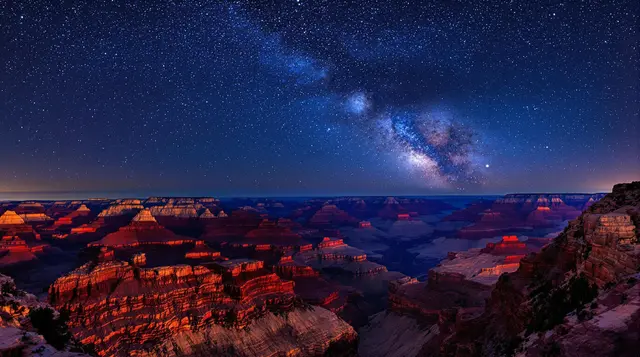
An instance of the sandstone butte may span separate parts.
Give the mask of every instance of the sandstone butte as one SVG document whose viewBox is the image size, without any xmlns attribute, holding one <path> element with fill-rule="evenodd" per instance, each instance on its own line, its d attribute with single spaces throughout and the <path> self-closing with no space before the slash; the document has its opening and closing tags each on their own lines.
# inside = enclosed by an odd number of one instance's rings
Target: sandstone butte
<svg viewBox="0 0 640 357">
<path fill-rule="evenodd" d="M 176 234 L 160 225 L 151 213 L 149 209 L 143 209 L 135 216 L 127 226 L 122 227 L 116 232 L 110 233 L 103 238 L 95 242 L 90 243 L 89 246 L 126 247 L 133 247 L 143 245 L 151 245 L 155 244 L 170 245 L 177 245 L 196 242 L 193 238 L 176 235 Z"/>
<path fill-rule="evenodd" d="M 264 270 L 262 262 L 247 260 L 230 260 L 195 266 L 181 265 L 150 268 L 142 268 L 120 261 L 89 263 L 59 279 L 50 287 L 49 296 L 52 305 L 69 313 L 69 326 L 74 336 L 84 344 L 94 345 L 100 356 L 196 356 L 201 355 L 224 356 L 321 356 L 328 352 L 339 357 L 341 351 L 352 351 L 357 339 L 354 329 L 330 311 L 302 303 L 293 293 L 293 282 L 281 280 L 276 274 Z"/>
<path fill-rule="evenodd" d="M 325 205 L 314 214 L 309 221 L 309 226 L 322 227 L 327 227 L 336 224 L 351 224 L 355 225 L 359 221 L 355 218 L 351 217 L 346 211 L 339 209 L 336 205 L 328 204 Z"/>
<path fill-rule="evenodd" d="M 18 215 L 15 211 L 8 210 L 0 216 L 0 235 L 5 236 L 12 236 L 16 235 L 23 239 L 34 240 L 40 240 L 40 234 L 35 231 L 31 225 L 26 223 L 24 219 Z"/>
<path fill-rule="evenodd" d="M 465 304 L 439 310 L 437 328 L 429 337 L 423 337 L 420 348 L 414 346 L 418 356 L 490 356 L 513 355 L 521 357 L 557 356 L 562 357 L 621 356 L 637 356 L 640 327 L 640 248 L 638 242 L 638 228 L 640 224 L 640 182 L 615 185 L 612 192 L 597 202 L 592 204 L 557 237 L 540 251 L 523 257 L 516 272 L 501 275 L 493 289 L 483 293 L 488 299 L 485 305 L 474 310 L 474 300 L 480 295 L 467 296 Z M 431 313 L 432 301 L 418 306 L 422 314 Z M 465 278 L 461 283 L 469 284 Z"/>
<path fill-rule="evenodd" d="M 5 212 L 0 216 L 0 226 L 22 225 L 26 224 L 25 223 L 24 219 L 18 215 L 15 211 L 9 210 Z"/>
<path fill-rule="evenodd" d="M 58 228 L 64 226 L 68 226 L 84 224 L 88 223 L 91 214 L 91 210 L 85 205 L 83 203 L 80 207 L 70 213 L 67 214 L 60 217 L 55 221 L 53 227 Z"/>
<path fill-rule="evenodd" d="M 0 267 L 33 260 L 37 259 L 36 254 L 43 253 L 49 246 L 48 244 L 35 242 L 28 242 L 15 235 L 9 234 L 7 235 L 3 235 L 0 241 Z"/>
</svg>

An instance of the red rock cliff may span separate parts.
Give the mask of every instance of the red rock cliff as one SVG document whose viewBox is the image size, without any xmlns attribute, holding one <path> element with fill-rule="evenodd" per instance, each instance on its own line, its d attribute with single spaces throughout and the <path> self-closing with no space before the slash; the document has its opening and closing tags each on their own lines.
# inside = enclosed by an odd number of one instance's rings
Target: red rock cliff
<svg viewBox="0 0 640 357">
<path fill-rule="evenodd" d="M 324 309 L 299 306 L 292 291 L 293 283 L 282 280 L 272 273 L 253 271 L 225 277 L 204 266 L 179 265 L 144 269 L 119 261 L 110 261 L 95 265 L 90 263 L 57 280 L 49 289 L 50 302 L 58 308 L 69 312 L 71 332 L 85 344 L 94 344 L 101 356 L 129 356 L 224 355 L 230 351 L 239 356 L 313 356 L 321 354 L 334 344 L 352 345 L 356 338 L 354 330 L 332 313 Z"/>
</svg>

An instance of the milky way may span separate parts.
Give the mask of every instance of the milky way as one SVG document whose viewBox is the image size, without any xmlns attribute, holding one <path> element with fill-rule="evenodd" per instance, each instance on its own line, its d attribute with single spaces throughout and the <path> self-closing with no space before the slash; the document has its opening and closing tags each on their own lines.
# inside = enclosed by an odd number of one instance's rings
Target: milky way
<svg viewBox="0 0 640 357">
<path fill-rule="evenodd" d="M 387 115 L 382 115 L 377 124 L 383 141 L 401 153 L 400 158 L 406 161 L 410 167 L 417 170 L 422 176 L 427 186 L 449 187 L 460 188 L 470 184 L 482 184 L 482 175 L 479 171 L 480 166 L 476 156 L 480 154 L 480 143 L 474 132 L 462 124 L 445 117 L 438 118 L 438 114 L 427 112 L 418 114 L 414 113 L 406 113 Z"/>
<path fill-rule="evenodd" d="M 164 194 L 262 195 L 485 193 L 517 191 L 589 191 L 609 189 L 613 183 L 640 177 L 639 119 L 640 107 L 638 14 L 640 5 L 637 1 L 562 2 L 512 1 L 312 1 L 238 2 L 216 1 L 94 1 L 54 2 L 34 0 L 0 2 L 0 136 L 3 148 L 0 158 L 0 191 L 118 191 L 133 195 Z"/>
</svg>

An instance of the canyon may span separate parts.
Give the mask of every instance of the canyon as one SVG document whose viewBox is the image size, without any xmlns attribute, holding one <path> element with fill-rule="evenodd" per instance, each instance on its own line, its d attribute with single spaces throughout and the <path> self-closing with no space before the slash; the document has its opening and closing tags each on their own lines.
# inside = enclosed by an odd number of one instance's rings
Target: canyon
<svg viewBox="0 0 640 357">
<path fill-rule="evenodd" d="M 536 258 L 555 245 L 557 232 L 571 230 L 577 220 L 586 243 L 566 250 L 581 257 L 579 276 L 595 286 L 613 288 L 597 307 L 588 309 L 590 319 L 603 314 L 599 325 L 614 324 L 609 316 L 633 306 L 634 286 L 611 287 L 611 281 L 626 280 L 639 266 L 632 248 L 636 242 L 637 207 L 631 204 L 602 209 L 609 200 L 601 194 L 517 194 L 498 197 L 446 201 L 438 198 L 348 197 L 283 201 L 240 199 L 150 197 L 146 199 L 94 199 L 71 201 L 0 202 L 0 269 L 52 311 L 53 316 L 63 316 L 71 347 L 57 345 L 67 353 L 86 353 L 104 356 L 375 356 L 484 355 L 487 348 L 477 326 L 496 324 L 489 317 L 500 302 L 497 293 L 517 301 L 504 291 L 505 279 L 518 282 L 523 271 L 537 271 Z M 541 343 L 554 346 L 563 340 L 540 335 L 509 339 L 516 349 Z M 13 327 L 36 334 L 28 322 Z M 615 328 L 624 329 L 634 324 L 631 312 L 628 322 Z M 512 310 L 513 319 L 528 310 Z M 614 302 L 622 296 L 632 297 L 625 303 Z M 46 335 L 38 340 L 51 347 Z M 590 328 L 574 323 L 576 329 Z M 501 355 L 493 349 L 488 355 Z"/>
</svg>

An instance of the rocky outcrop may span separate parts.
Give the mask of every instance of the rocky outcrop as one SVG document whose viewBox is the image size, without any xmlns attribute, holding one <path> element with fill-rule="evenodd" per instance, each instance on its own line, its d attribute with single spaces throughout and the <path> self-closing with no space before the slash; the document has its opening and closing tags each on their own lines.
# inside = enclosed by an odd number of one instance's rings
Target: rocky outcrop
<svg viewBox="0 0 640 357">
<path fill-rule="evenodd" d="M 354 330 L 332 313 L 320 308 L 304 307 L 297 302 L 293 293 L 293 283 L 283 281 L 274 274 L 262 271 L 260 266 L 246 262 L 239 264 L 229 263 L 226 272 L 218 273 L 204 266 L 180 265 L 145 269 L 123 262 L 113 261 L 97 264 L 88 264 L 57 280 L 49 290 L 51 304 L 68 312 L 71 331 L 81 342 L 94 344 L 99 354 L 105 356 L 190 356 L 205 355 L 264 356 L 268 355 L 307 356 L 321 355 L 333 346 L 344 344 L 348 347 L 340 350 L 345 351 L 352 347 L 356 337 Z M 240 266 L 239 274 L 235 274 L 232 266 Z"/>
<path fill-rule="evenodd" d="M 47 304 L 39 301 L 35 296 L 18 289 L 12 278 L 0 274 L 0 356 L 37 356 L 74 357 L 89 356 L 82 353 L 86 348 L 76 343 L 71 337 L 61 316 Z"/>
<path fill-rule="evenodd" d="M 46 213 L 25 213 L 20 215 L 20 216 L 24 221 L 25 223 L 32 224 L 43 224 L 48 222 L 53 221 L 53 219 L 45 214 Z"/>
<path fill-rule="evenodd" d="M 214 219 L 218 217 L 216 216 L 207 208 L 203 213 L 199 215 L 199 219 L 205 219 L 203 220 L 210 219 Z"/>
<path fill-rule="evenodd" d="M 469 323 L 472 328 L 454 330 L 440 346 L 439 354 L 449 356 L 497 356 L 501 355 L 536 356 L 637 356 L 637 338 L 640 325 L 640 308 L 638 298 L 639 282 L 637 272 L 640 267 L 640 247 L 637 240 L 637 231 L 640 220 L 640 182 L 633 183 L 616 185 L 611 193 L 589 207 L 587 211 L 574 221 L 550 244 L 546 246 L 537 254 L 522 259 L 519 269 L 514 273 L 501 276 L 483 313 Z"/>
<path fill-rule="evenodd" d="M 250 357 L 273 356 L 292 356 L 296 357 L 311 356 L 351 356 L 355 351 L 355 344 L 357 336 L 353 328 L 337 317 L 334 313 L 319 307 L 296 308 L 283 316 L 268 313 L 258 318 L 246 329 L 232 329 L 217 325 L 213 325 L 206 329 L 200 330 L 185 330 L 174 335 L 169 341 L 165 341 L 159 346 L 140 354 L 140 356 L 235 356 Z"/>
<path fill-rule="evenodd" d="M 588 214 L 584 216 L 584 233 L 589 251 L 585 253 L 586 259 L 583 264 L 582 268 L 589 278 L 601 287 L 610 282 L 614 282 L 621 278 L 635 273 L 640 266 L 640 254 L 635 254 L 637 242 L 636 227 L 633 223 L 630 215 L 622 212 L 614 212 L 606 214 Z"/>
<path fill-rule="evenodd" d="M 105 209 L 99 213 L 98 217 L 109 217 L 125 215 L 134 214 L 145 208 L 140 204 L 138 200 L 135 200 L 130 202 L 113 205 Z"/>
<path fill-rule="evenodd" d="M 203 206 L 197 204 L 185 205 L 175 205 L 169 204 L 165 206 L 152 207 L 151 212 L 154 216 L 161 217 L 186 218 L 195 218 L 199 217 L 198 212 Z"/>
<path fill-rule="evenodd" d="M 197 241 L 194 248 L 185 254 L 185 258 L 192 259 L 206 259 L 211 260 L 216 259 L 221 257 L 220 252 L 214 250 L 206 245 L 205 241 Z"/>
<path fill-rule="evenodd" d="M 535 227 L 540 227 L 557 225 L 562 220 L 562 216 L 554 212 L 551 207 L 545 206 L 539 206 L 527 216 L 526 220 L 526 224 Z"/>
</svg>

